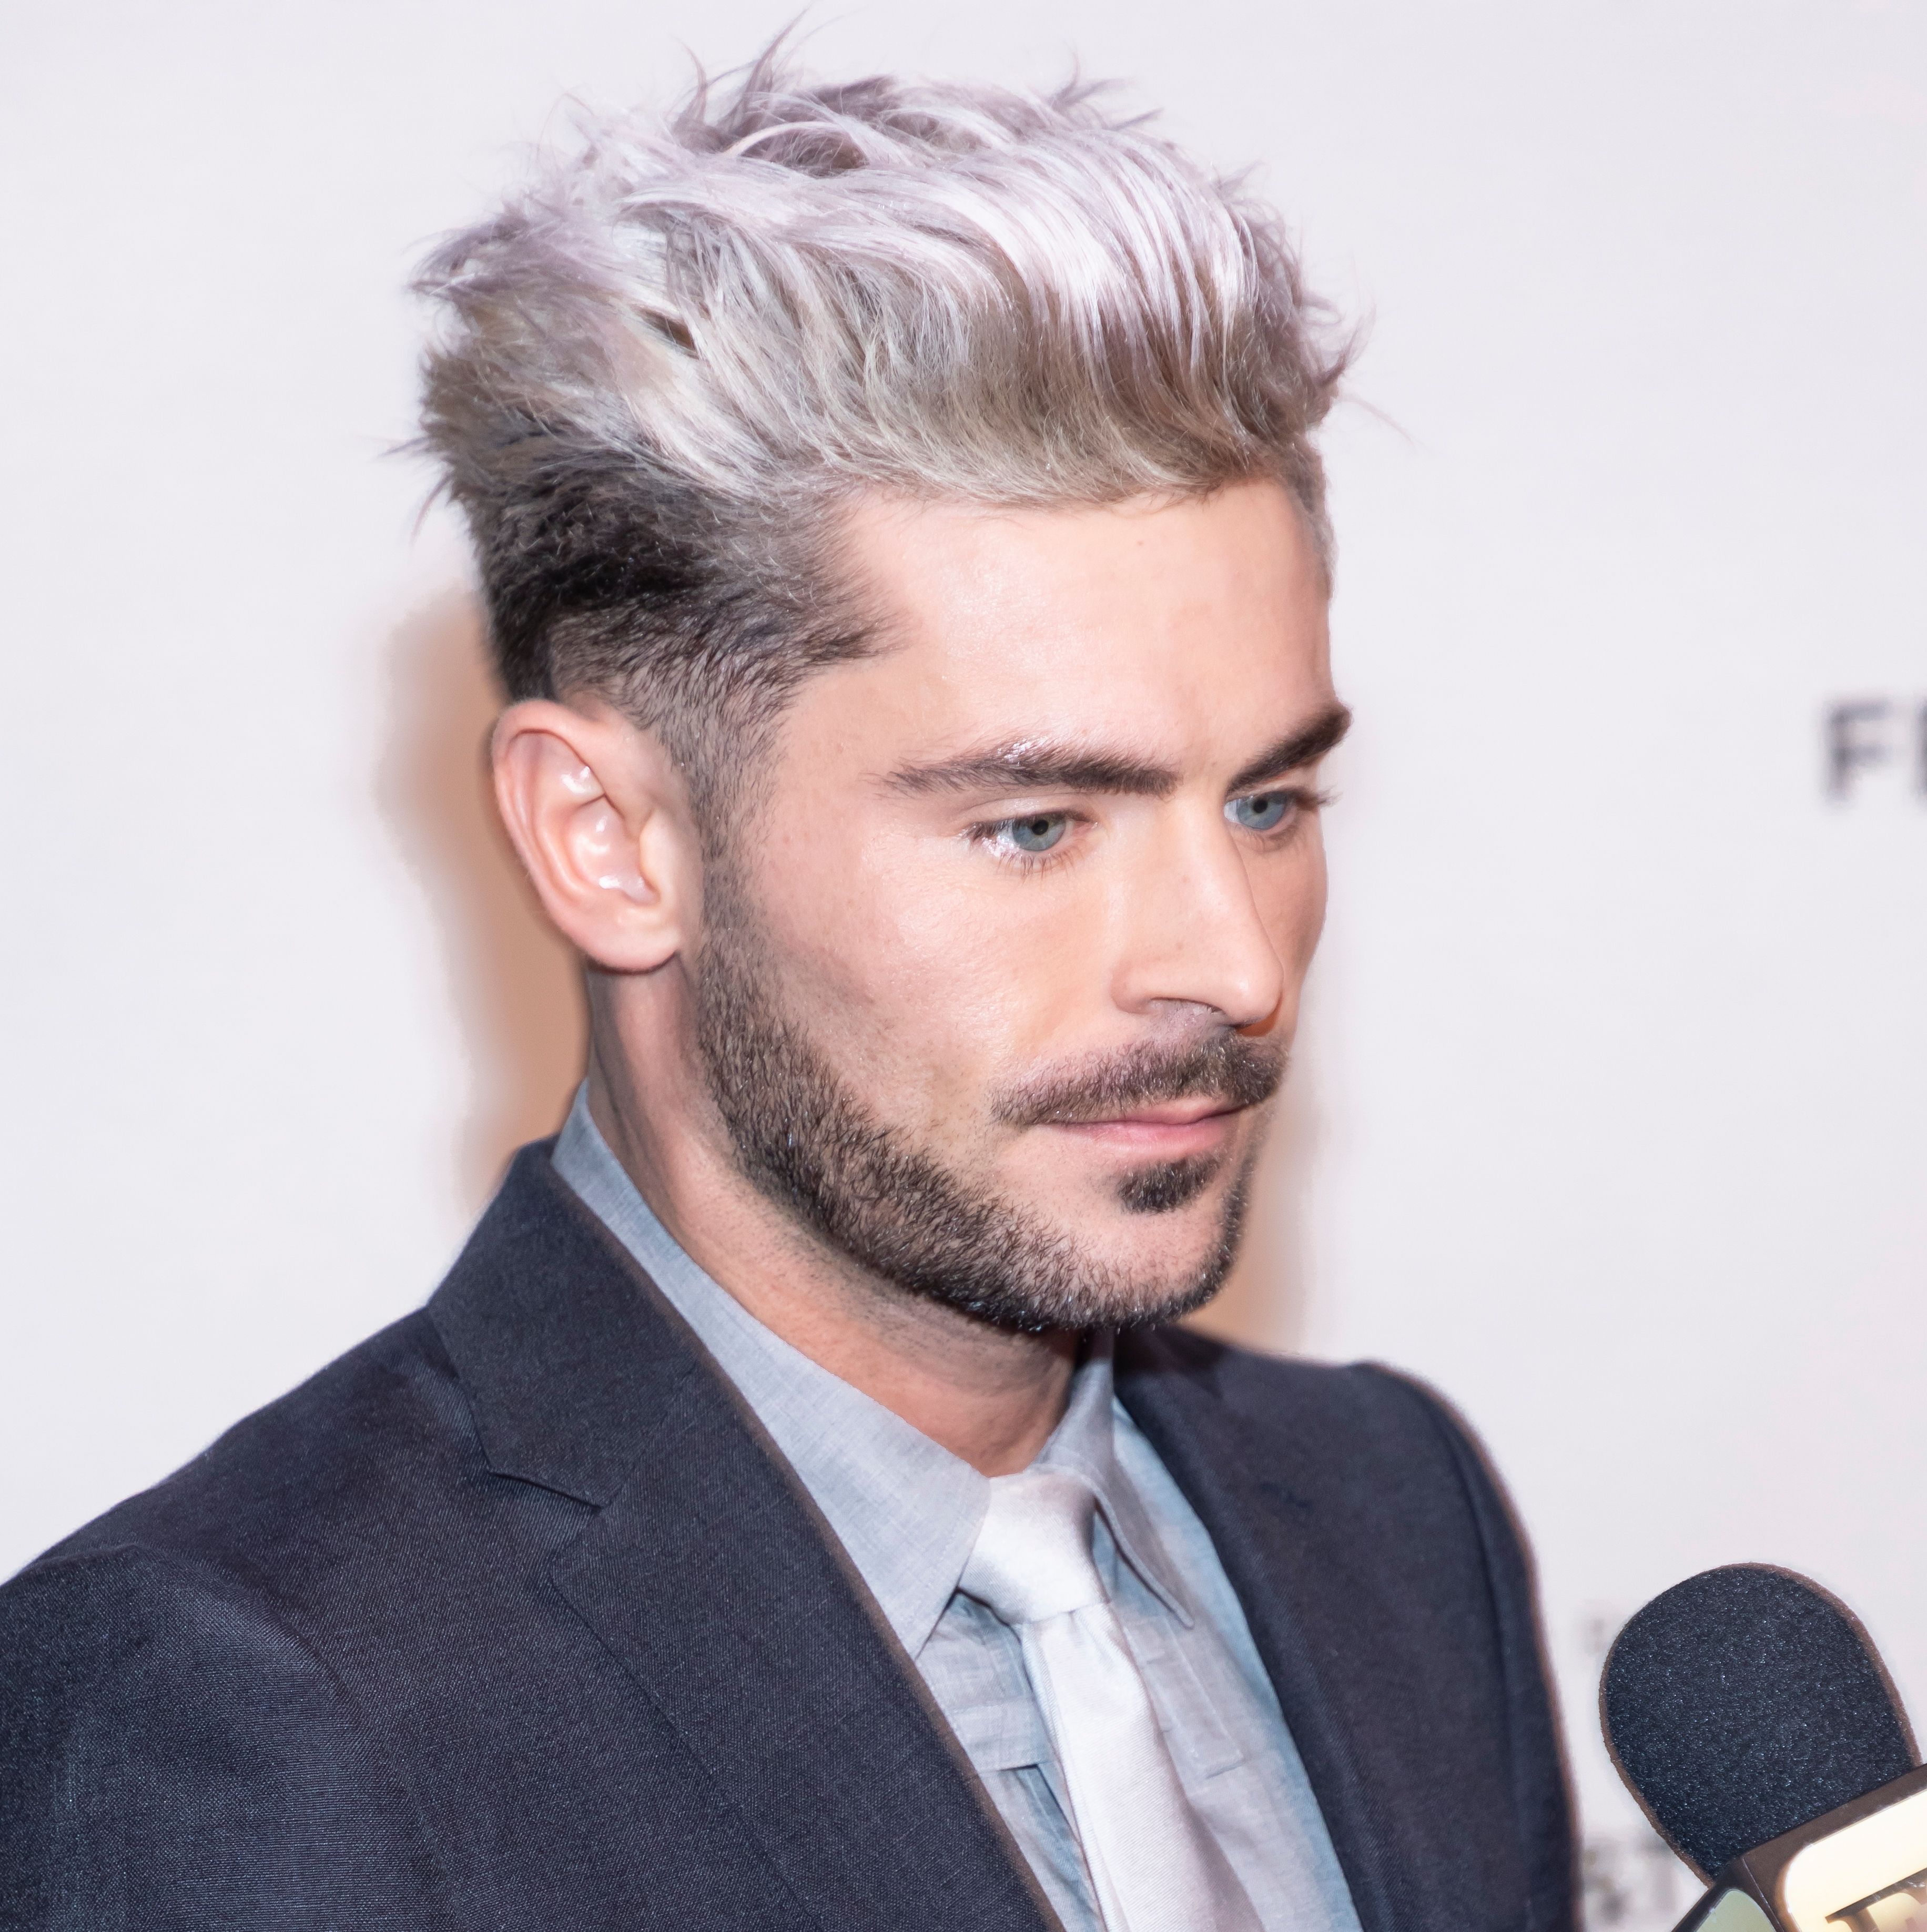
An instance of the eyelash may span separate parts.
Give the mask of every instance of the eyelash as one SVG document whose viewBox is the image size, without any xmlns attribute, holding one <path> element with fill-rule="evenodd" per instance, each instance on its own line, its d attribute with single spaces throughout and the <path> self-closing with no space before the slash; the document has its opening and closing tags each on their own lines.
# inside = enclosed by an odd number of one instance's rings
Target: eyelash
<svg viewBox="0 0 1927 1932">
<path fill-rule="evenodd" d="M 1241 799 L 1282 797 L 1289 802 L 1292 809 L 1280 824 L 1268 830 L 1254 831 L 1253 835 L 1273 844 L 1286 842 L 1310 816 L 1313 816 L 1333 801 L 1334 793 L 1304 785 L 1277 785 L 1261 788 L 1227 801 L 1227 807 Z"/>
<path fill-rule="evenodd" d="M 1290 838 L 1305 820 L 1333 802 L 1334 793 L 1299 785 L 1266 788 L 1239 796 L 1258 797 L 1283 794 L 1292 801 L 1295 809 L 1278 827 L 1253 835 L 1271 844 L 1281 844 Z M 972 844 L 987 848 L 1028 818 L 1065 817 L 1072 829 L 1091 822 L 1080 814 L 1069 812 L 1024 813 L 972 824 L 965 834 Z M 998 862 L 1021 873 L 1033 876 L 1047 872 L 1073 855 L 1067 840 L 1049 852 L 1032 855 L 1009 849 L 995 854 Z"/>
<path fill-rule="evenodd" d="M 1070 821 L 1070 830 L 1091 822 L 1076 813 L 1025 813 L 974 824 L 968 828 L 966 836 L 974 845 L 992 848 L 1001 835 L 1009 835 L 1015 826 L 1028 818 L 1064 817 Z M 997 862 L 1024 874 L 1037 875 L 1052 869 L 1071 856 L 1067 834 L 1065 840 L 1046 854 L 1027 854 L 1012 848 L 992 852 Z"/>
</svg>

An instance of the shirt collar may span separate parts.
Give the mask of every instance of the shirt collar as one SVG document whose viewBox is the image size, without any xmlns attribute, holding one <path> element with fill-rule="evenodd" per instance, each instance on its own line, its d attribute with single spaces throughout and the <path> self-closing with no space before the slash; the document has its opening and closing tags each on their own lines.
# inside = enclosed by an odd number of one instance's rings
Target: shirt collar
<svg viewBox="0 0 1927 1932">
<path fill-rule="evenodd" d="M 843 1546 L 897 1637 L 913 1658 L 922 1651 L 954 1594 L 989 1504 L 989 1480 L 892 1412 L 817 1364 L 771 1331 L 696 1264 L 663 1226 L 608 1146 L 588 1111 L 586 1085 L 578 1091 L 551 1158 L 557 1172 L 610 1228 L 693 1330 L 791 1466 Z M 1096 1335 L 1073 1376 L 1067 1409 L 1036 1462 L 1075 1474 L 1090 1485 L 1121 1558 L 1185 1624 L 1192 1621 L 1146 1511 L 1116 1462 L 1111 1340 Z"/>
<path fill-rule="evenodd" d="M 1067 1411 L 1032 1466 L 1059 1469 L 1079 1477 L 1091 1490 L 1120 1556 L 1187 1628 L 1193 1620 L 1157 1532 L 1136 1490 L 1120 1468 L 1115 1453 L 1118 1405 L 1114 1391 L 1112 1336 L 1101 1331 L 1093 1334 L 1073 1378 Z"/>
</svg>

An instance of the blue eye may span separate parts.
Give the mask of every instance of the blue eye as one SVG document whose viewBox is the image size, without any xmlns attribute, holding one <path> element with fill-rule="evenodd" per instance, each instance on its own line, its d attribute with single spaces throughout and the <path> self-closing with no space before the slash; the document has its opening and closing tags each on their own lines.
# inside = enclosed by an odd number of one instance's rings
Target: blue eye
<svg viewBox="0 0 1927 1932">
<path fill-rule="evenodd" d="M 1034 854 L 1048 852 L 1060 842 L 1068 828 L 1068 814 L 1057 813 L 1033 815 L 1008 821 L 1007 827 L 1012 844 L 1022 852 Z"/>
<path fill-rule="evenodd" d="M 1284 820 L 1293 805 L 1292 794 L 1284 790 L 1253 794 L 1231 801 L 1226 808 L 1226 814 L 1240 828 L 1261 832 L 1274 829 Z"/>
</svg>

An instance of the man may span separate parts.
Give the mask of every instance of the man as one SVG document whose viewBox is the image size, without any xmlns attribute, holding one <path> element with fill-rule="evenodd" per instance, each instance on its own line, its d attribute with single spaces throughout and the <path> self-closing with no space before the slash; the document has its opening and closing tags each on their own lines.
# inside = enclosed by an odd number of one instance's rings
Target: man
<svg viewBox="0 0 1927 1932">
<path fill-rule="evenodd" d="M 558 1141 L 524 1150 L 455 1270 L 429 1303 L 16 1577 L 0 1598 L 0 1896 L 10 1927 L 841 1928 L 1370 1932 L 1568 1926 L 1571 1862 L 1561 1773 L 1522 1553 L 1474 1449 L 1433 1397 L 1384 1371 L 1267 1362 L 1172 1328 L 1224 1279 L 1324 908 L 1317 767 L 1346 726 L 1327 665 L 1328 539 L 1313 434 L 1339 375 L 1274 219 L 1093 98 L 872 82 L 808 90 L 766 61 L 727 99 L 598 130 L 585 152 L 438 255 L 424 279 L 447 320 L 428 367 L 426 440 L 473 528 L 509 706 L 494 740 L 500 805 L 542 905 L 585 958 L 593 1036 L 587 1081 Z"/>
</svg>

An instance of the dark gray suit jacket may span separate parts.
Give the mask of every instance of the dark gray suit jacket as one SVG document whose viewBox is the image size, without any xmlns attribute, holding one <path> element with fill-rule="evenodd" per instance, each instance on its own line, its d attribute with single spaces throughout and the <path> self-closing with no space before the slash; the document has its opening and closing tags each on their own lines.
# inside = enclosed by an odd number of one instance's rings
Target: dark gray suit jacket
<svg viewBox="0 0 1927 1932">
<path fill-rule="evenodd" d="M 1043 1932 L 1052 1916 L 920 1683 L 806 1496 L 675 1315 L 535 1148 L 525 1150 L 452 1274 L 428 1304 L 236 1428 L 181 1472 L 63 1543 L 0 1589 L 0 1927 L 79 1932 L 212 1932 L 237 1928 L 410 1932 Z M 1277 1363 L 1169 1330 L 1120 1349 L 1118 1393 L 1207 1526 L 1244 1605 L 1368 1932 L 1551 1932 L 1572 1923 L 1572 1863 L 1564 1784 L 1521 1550 L 1476 1453 L 1433 1397 L 1383 1370 Z"/>
</svg>

